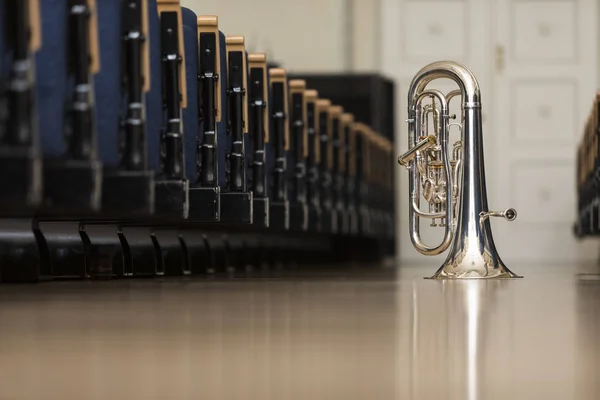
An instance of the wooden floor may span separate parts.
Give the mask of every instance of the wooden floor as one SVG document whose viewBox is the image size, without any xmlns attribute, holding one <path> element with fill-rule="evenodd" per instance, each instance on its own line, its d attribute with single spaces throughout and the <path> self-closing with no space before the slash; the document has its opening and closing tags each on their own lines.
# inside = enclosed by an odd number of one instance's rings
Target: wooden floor
<svg viewBox="0 0 600 400">
<path fill-rule="evenodd" d="M 0 285 L 0 399 L 238 399 L 283 400 L 486 399 L 558 399 L 600 399 L 600 275 L 582 275 L 572 266 L 544 267 L 512 267 L 526 278 L 508 281 L 432 281 L 421 279 L 434 271 L 427 268 L 382 269 L 290 270 L 285 273 L 254 273 L 253 277 L 204 280 L 163 280 L 96 282 L 59 282 L 29 286 Z"/>
</svg>

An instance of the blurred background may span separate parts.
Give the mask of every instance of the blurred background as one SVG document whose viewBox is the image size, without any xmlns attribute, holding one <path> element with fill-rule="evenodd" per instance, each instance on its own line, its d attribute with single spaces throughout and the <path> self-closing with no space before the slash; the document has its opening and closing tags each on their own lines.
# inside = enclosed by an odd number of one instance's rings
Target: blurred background
<svg viewBox="0 0 600 400">
<path fill-rule="evenodd" d="M 217 14 L 223 31 L 229 34 L 244 33 L 250 50 L 267 52 L 270 57 L 295 73 L 346 72 L 379 72 L 396 82 L 396 147 L 398 155 L 407 148 L 406 123 L 406 90 L 412 78 L 421 67 L 432 61 L 450 59 L 464 63 L 476 74 L 482 88 L 485 154 L 489 204 L 491 209 L 516 208 L 519 216 L 515 222 L 493 221 L 494 236 L 500 254 L 508 263 L 578 263 L 596 260 L 599 248 L 591 241 L 578 242 L 571 232 L 576 213 L 575 165 L 576 148 L 597 89 L 600 76 L 599 30 L 600 8 L 597 0 L 306 0 L 299 2 L 275 0 L 183 0 L 183 4 L 200 14 Z M 423 257 L 415 251 L 408 236 L 407 204 L 408 173 L 394 165 L 398 192 L 397 233 L 398 255 L 402 263 L 439 265 L 440 257 Z M 434 238 L 442 234 L 430 228 L 424 229 Z M 446 92 L 452 89 L 452 83 L 437 85 Z"/>
</svg>

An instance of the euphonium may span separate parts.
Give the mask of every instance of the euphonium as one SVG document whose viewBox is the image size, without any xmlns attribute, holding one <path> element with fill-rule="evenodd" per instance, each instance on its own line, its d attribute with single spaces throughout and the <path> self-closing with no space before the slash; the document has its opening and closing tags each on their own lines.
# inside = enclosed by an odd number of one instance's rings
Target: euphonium
<svg viewBox="0 0 600 400">
<path fill-rule="evenodd" d="M 517 215 L 514 209 L 497 212 L 488 210 L 483 153 L 481 98 L 479 84 L 470 70 L 457 62 L 439 61 L 428 65 L 421 69 L 413 79 L 408 92 L 408 117 L 409 150 L 399 158 L 398 162 L 410 170 L 409 203 L 411 240 L 416 249 L 424 255 L 439 255 L 450 247 L 448 258 L 432 278 L 439 279 L 480 278 L 511 278 L 518 277 L 506 267 L 497 253 L 491 231 L 489 217 L 502 217 L 511 222 Z M 426 218 L 432 221 L 431 226 L 440 226 L 445 228 L 444 238 L 440 244 L 434 247 L 424 244 L 420 235 L 420 218 Z M 452 79 L 461 88 L 445 95 L 437 89 L 425 89 L 429 83 L 440 78 Z M 460 123 L 451 123 L 448 105 L 452 98 L 462 96 L 462 115 Z M 457 125 L 461 131 L 461 140 L 453 145 L 451 161 L 449 157 L 448 138 L 450 125 Z M 421 197 L 429 204 L 429 211 L 421 211 L 420 206 Z M 428 123 L 430 114 L 433 120 L 433 127 L 431 131 Z M 431 104 L 422 105 L 423 100 L 431 99 Z"/>
</svg>

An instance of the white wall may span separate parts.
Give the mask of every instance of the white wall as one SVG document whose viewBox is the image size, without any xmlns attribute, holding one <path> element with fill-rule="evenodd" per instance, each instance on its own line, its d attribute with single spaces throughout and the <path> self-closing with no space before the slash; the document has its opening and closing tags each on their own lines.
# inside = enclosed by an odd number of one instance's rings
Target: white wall
<svg viewBox="0 0 600 400">
<path fill-rule="evenodd" d="M 283 64 L 287 70 L 324 72 L 344 70 L 348 68 L 347 52 L 346 48 L 351 38 L 347 35 L 346 14 L 348 8 L 345 0 L 303 0 L 299 1 L 285 0 L 183 0 L 182 4 L 200 15 L 219 15 L 219 28 L 227 35 L 242 35 L 246 37 L 247 48 L 251 51 L 266 52 L 269 57 Z"/>
<path fill-rule="evenodd" d="M 287 69 L 305 72 L 374 71 L 380 68 L 379 26 L 380 12 L 380 0 L 192 0 L 182 0 L 183 6 L 190 8 L 200 15 L 218 15 L 221 30 L 226 34 L 240 34 L 245 36 L 248 48 L 252 51 L 267 52 L 269 56 L 284 64 Z"/>
<path fill-rule="evenodd" d="M 366 71 L 381 71 L 381 27 L 380 20 L 381 15 L 380 10 L 381 4 L 381 0 L 349 0 L 345 2 L 351 9 L 349 21 L 352 40 L 348 50 L 352 52 L 351 58 L 352 63 L 350 66 L 352 70 L 361 72 Z"/>
</svg>

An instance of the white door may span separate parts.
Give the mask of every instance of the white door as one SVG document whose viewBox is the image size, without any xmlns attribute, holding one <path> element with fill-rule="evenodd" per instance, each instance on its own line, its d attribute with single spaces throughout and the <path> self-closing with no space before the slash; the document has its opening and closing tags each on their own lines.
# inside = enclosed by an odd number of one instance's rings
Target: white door
<svg viewBox="0 0 600 400">
<path fill-rule="evenodd" d="M 502 160 L 495 165 L 495 174 L 488 173 L 488 179 L 496 179 L 496 197 L 490 199 L 490 207 L 503 207 L 512 206 L 518 210 L 518 219 L 511 224 L 496 220 L 493 227 L 501 256 L 512 265 L 516 262 L 560 262 L 573 263 L 596 256 L 593 242 L 582 245 L 573 238 L 572 227 L 576 213 L 575 166 L 576 147 L 596 92 L 598 75 L 597 42 L 598 1 L 594 0 L 496 0 L 494 4 L 493 65 L 495 109 L 490 115 L 495 128 L 497 151 Z"/>
<path fill-rule="evenodd" d="M 596 0 L 381 0 L 382 71 L 397 81 L 397 128 L 396 153 L 400 154 L 407 149 L 406 108 L 406 92 L 411 79 L 421 67 L 430 62 L 445 59 L 461 62 L 474 72 L 481 86 L 484 123 L 485 164 L 489 206 L 495 211 L 514 206 L 519 214 L 516 221 L 493 220 L 492 225 L 495 240 L 500 256 L 517 272 L 520 264 L 531 262 L 573 262 L 596 257 L 594 242 L 581 245 L 574 239 L 571 227 L 575 217 L 575 149 L 594 95 L 598 74 L 596 21 L 598 14 Z M 408 233 L 408 172 L 397 167 L 398 202 L 398 247 L 401 260 L 408 263 L 427 262 L 440 264 L 445 256 L 423 257 L 412 248 Z M 422 231 L 434 233 L 423 237 L 439 238 L 441 229 L 422 225 Z M 446 92 L 451 85 L 443 83 L 435 86 Z"/>
</svg>

